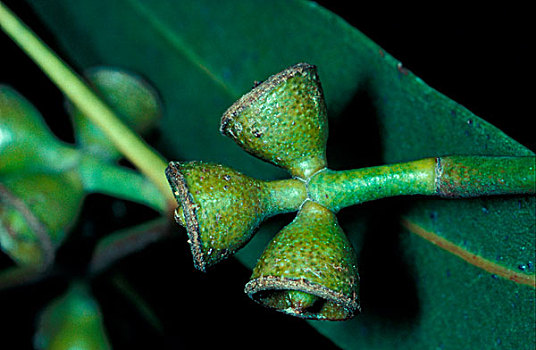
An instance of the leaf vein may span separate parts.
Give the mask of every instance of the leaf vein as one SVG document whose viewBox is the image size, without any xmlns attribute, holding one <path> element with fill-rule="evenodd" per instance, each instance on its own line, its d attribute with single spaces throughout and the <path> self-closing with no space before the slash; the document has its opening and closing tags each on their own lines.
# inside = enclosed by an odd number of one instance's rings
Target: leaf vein
<svg viewBox="0 0 536 350">
<path fill-rule="evenodd" d="M 457 256 L 470 264 L 488 272 L 517 283 L 530 286 L 536 289 L 536 274 L 531 274 L 521 273 L 498 264 L 476 254 L 472 253 L 458 245 L 440 236 L 434 232 L 429 231 L 407 218 L 402 218 L 402 225 L 411 232 L 441 248 Z"/>
<path fill-rule="evenodd" d="M 154 29 L 156 34 L 157 34 L 170 44 L 173 49 L 187 59 L 192 65 L 196 67 L 233 99 L 237 99 L 241 94 L 235 91 L 228 83 L 225 79 L 219 76 L 211 70 L 205 60 L 194 51 L 178 33 L 165 24 L 154 12 L 138 0 L 124 0 L 132 9 Z"/>
</svg>

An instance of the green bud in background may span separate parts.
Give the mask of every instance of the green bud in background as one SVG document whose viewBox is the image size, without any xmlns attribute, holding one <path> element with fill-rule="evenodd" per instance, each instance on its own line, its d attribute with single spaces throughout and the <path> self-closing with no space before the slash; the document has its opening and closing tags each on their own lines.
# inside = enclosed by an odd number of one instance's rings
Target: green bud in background
<svg viewBox="0 0 536 350">
<path fill-rule="evenodd" d="M 260 158 L 286 169 L 294 176 L 306 178 L 326 166 L 326 158 L 325 151 L 328 134 L 327 111 L 316 67 L 305 63 L 300 63 L 272 76 L 236 101 L 223 115 L 220 129 L 223 134 L 230 137 L 239 145 L 248 152 Z"/>
<path fill-rule="evenodd" d="M 39 268 L 45 268 L 53 261 L 55 249 L 64 239 L 66 234 L 77 218 L 84 196 L 84 192 L 78 177 L 72 173 L 67 172 L 59 174 L 24 173 L 4 175 L 0 179 L 0 248 L 13 259 L 19 266 L 29 266 Z"/>
<path fill-rule="evenodd" d="M 161 103 L 156 91 L 143 79 L 139 76 L 127 71 L 109 67 L 96 67 L 89 70 L 85 74 L 88 80 L 102 97 L 118 114 L 129 127 L 138 133 L 143 134 L 155 127 L 161 116 Z M 105 159 L 114 159 L 119 158 L 120 154 L 110 140 L 105 136 L 103 132 L 77 109 L 68 103 L 67 109 L 72 118 L 77 141 L 81 147 L 93 154 Z"/>
<path fill-rule="evenodd" d="M 20 170 L 29 171 L 56 169 L 64 168 L 73 162 L 76 156 L 74 150 L 65 145 L 56 138 L 45 123 L 41 115 L 31 103 L 9 86 L 0 85 L 0 173 L 4 174 Z"/>
<path fill-rule="evenodd" d="M 292 222 L 280 231 L 266 248 L 253 271 L 251 279 L 245 286 L 245 292 L 255 301 L 266 306 L 291 315 L 309 319 L 326 320 L 344 320 L 354 316 L 360 310 L 358 295 L 359 277 L 357 267 L 357 259 L 353 248 L 340 227 L 334 214 L 329 210 L 311 201 L 307 201 Z"/>
<path fill-rule="evenodd" d="M 80 283 L 74 283 L 63 296 L 53 301 L 44 309 L 37 322 L 37 331 L 34 337 L 34 345 L 36 349 L 43 350 L 62 350 L 73 349 L 96 350 L 111 349 L 111 345 L 107 337 L 103 322 L 103 318 L 99 306 L 90 293 L 88 286 Z"/>
</svg>

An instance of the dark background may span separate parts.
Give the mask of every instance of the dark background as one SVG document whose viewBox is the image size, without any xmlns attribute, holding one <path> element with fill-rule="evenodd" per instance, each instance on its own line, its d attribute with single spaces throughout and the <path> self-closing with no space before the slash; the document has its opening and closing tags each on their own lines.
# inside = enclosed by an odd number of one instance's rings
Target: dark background
<svg viewBox="0 0 536 350">
<path fill-rule="evenodd" d="M 163 348 L 229 346 L 234 348 L 269 347 L 288 348 L 292 347 L 335 348 L 331 342 L 314 331 L 303 321 L 268 311 L 250 301 L 241 291 L 250 271 L 232 259 L 205 275 L 194 270 L 185 238 L 180 237 L 156 244 L 116 265 L 112 270 L 92 282 L 93 291 L 101 305 L 110 338 L 116 348 Z M 318 1 L 324 6 L 338 14 L 381 46 L 427 83 L 501 129 L 507 134 L 531 149 L 535 150 L 532 104 L 532 56 L 529 52 L 529 35 L 530 23 L 525 17 L 526 9 L 491 8 L 487 3 L 485 11 L 468 13 L 464 7 L 424 8 L 412 9 L 388 6 L 365 8 L 352 2 Z M 85 267 L 97 239 L 92 232 L 106 233 L 153 218 L 155 214 L 137 205 L 94 194 L 86 201 L 76 230 L 58 253 L 58 262 L 65 267 L 65 273 L 45 281 L 0 292 L 0 333 L 3 344 L 17 344 L 16 348 L 30 348 L 36 312 L 52 299 L 62 293 L 73 278 L 83 277 Z M 40 110 L 55 133 L 64 141 L 74 142 L 68 116 L 64 112 L 62 95 L 39 70 L 2 32 L 0 38 L 0 83 L 11 85 L 28 99 Z M 163 334 L 151 327 L 136 310 L 108 280 L 114 273 L 122 273 L 154 310 L 163 325 Z M 7 5 L 12 9 L 61 55 L 54 39 L 31 10 L 20 1 L 6 1 Z M 9 259 L 0 254 L 0 266 L 9 266 Z"/>
</svg>

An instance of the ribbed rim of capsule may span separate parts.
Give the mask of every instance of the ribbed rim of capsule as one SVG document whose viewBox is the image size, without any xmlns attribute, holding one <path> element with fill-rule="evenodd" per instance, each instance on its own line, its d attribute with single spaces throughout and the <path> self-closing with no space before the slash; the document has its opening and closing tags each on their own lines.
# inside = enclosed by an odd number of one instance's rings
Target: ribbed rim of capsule
<svg viewBox="0 0 536 350">
<path fill-rule="evenodd" d="M 226 111 L 223 115 L 221 120 L 220 131 L 223 135 L 235 138 L 231 130 L 227 129 L 229 125 L 235 117 L 241 113 L 246 108 L 247 108 L 260 97 L 282 83 L 291 78 L 298 75 L 303 75 L 308 71 L 312 71 L 316 76 L 316 66 L 306 63 L 299 63 L 271 76 L 266 80 L 253 88 L 251 91 L 244 95 L 230 107 Z"/>
<path fill-rule="evenodd" d="M 273 308 L 278 311 L 286 313 L 300 318 L 316 320 L 322 320 L 341 321 L 349 319 L 361 312 L 357 293 L 355 291 L 350 297 L 321 285 L 302 278 L 296 279 L 272 276 L 264 276 L 249 281 L 246 285 L 244 291 L 252 300 L 265 306 Z M 271 306 L 264 303 L 262 295 L 266 293 L 276 292 L 279 291 L 300 291 L 314 295 L 323 299 L 319 303 L 329 303 L 337 309 L 337 315 L 322 315 L 322 307 L 316 307 L 310 310 L 306 309 L 302 310 L 298 310 L 290 308 L 279 309 Z"/>
<path fill-rule="evenodd" d="M 195 268 L 204 272 L 206 271 L 206 262 L 204 257 L 200 235 L 200 228 L 196 212 L 199 207 L 194 201 L 184 176 L 180 170 L 181 166 L 181 162 L 170 162 L 166 170 L 166 176 L 170 184 L 174 194 L 179 199 L 178 201 L 183 210 L 185 221 L 185 226 L 188 236 L 188 240 L 193 258 Z"/>
</svg>

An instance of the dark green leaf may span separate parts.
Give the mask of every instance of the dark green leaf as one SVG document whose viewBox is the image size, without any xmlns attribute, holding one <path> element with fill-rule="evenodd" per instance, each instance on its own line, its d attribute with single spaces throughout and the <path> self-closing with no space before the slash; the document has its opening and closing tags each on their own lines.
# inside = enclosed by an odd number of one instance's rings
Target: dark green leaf
<svg viewBox="0 0 536 350">
<path fill-rule="evenodd" d="M 343 129 L 349 118 L 336 119 L 353 101 L 365 101 L 373 111 L 374 121 L 361 119 L 346 128 L 378 124 L 377 139 L 369 142 L 380 145 L 382 161 L 388 163 L 446 154 L 528 155 L 532 152 L 456 103 L 429 87 L 378 46 L 339 18 L 311 2 L 299 1 L 157 1 L 123 0 L 29 1 L 53 32 L 70 60 L 80 68 L 101 64 L 122 66 L 145 75 L 161 92 L 166 108 L 159 149 L 173 159 L 217 161 L 262 178 L 283 177 L 283 172 L 248 155 L 218 133 L 219 117 L 240 95 L 248 91 L 254 80 L 261 80 L 297 62 L 317 64 L 327 100 L 332 124 Z M 339 216 L 342 225 L 350 235 L 361 257 L 363 314 L 350 321 L 338 323 L 312 323 L 318 330 L 344 348 L 491 348 L 500 347 L 516 349 L 533 348 L 535 339 L 534 322 L 534 287 L 508 278 L 534 281 L 534 221 L 535 197 L 517 197 L 468 200 L 422 200 L 386 201 L 344 211 Z M 263 229 L 238 257 L 248 266 L 252 266 L 278 225 L 270 225 L 271 229 Z M 342 167 L 355 163 L 343 160 L 347 155 L 332 152 L 361 153 L 351 147 L 358 142 L 351 139 L 330 140 L 331 166 Z M 431 244 L 430 240 L 451 243 L 443 249 Z M 363 110 L 355 108 L 350 111 L 359 119 Z M 498 265 L 502 275 L 491 272 Z M 426 240 L 408 231 L 425 235 Z"/>
</svg>

